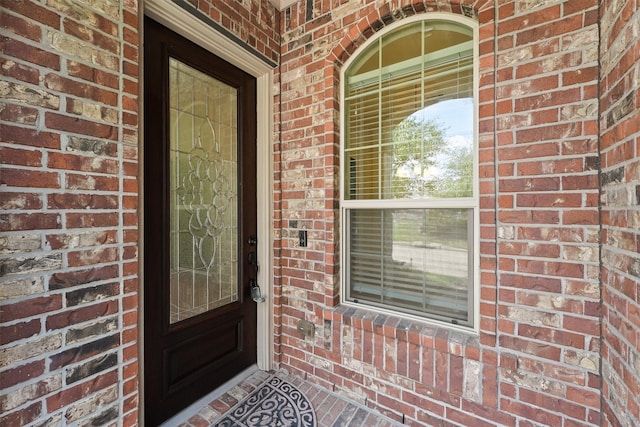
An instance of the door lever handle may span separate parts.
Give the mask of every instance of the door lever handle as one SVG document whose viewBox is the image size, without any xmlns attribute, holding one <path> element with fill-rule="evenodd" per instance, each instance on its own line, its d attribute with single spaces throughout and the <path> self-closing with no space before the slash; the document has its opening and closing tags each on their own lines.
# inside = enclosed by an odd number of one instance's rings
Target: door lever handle
<svg viewBox="0 0 640 427">
<path fill-rule="evenodd" d="M 265 298 L 266 297 L 262 296 L 260 288 L 255 277 L 249 280 L 250 291 L 252 300 L 257 303 L 265 302 Z M 248 263 L 254 267 L 256 275 L 256 277 L 259 269 L 259 265 L 258 261 L 257 252 L 254 250 L 248 253 Z M 247 242 L 250 247 L 255 247 L 257 243 L 256 235 L 251 235 Z"/>
<path fill-rule="evenodd" d="M 266 297 L 262 296 L 260 288 L 255 279 L 250 279 L 249 283 L 251 290 L 251 297 L 254 302 L 259 303 L 264 302 Z"/>
</svg>

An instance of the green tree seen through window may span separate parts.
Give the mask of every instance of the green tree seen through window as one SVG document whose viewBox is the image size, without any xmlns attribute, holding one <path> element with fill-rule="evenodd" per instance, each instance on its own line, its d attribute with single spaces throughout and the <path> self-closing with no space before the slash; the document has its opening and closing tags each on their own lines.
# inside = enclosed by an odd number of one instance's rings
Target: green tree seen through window
<svg viewBox="0 0 640 427">
<path fill-rule="evenodd" d="M 421 120 L 415 117 L 409 117 L 401 122 L 393 131 L 393 152 L 392 183 L 394 198 L 401 198 L 410 199 L 432 197 L 471 197 L 473 193 L 473 151 L 472 142 L 461 144 L 451 144 L 445 135 L 447 129 L 441 123 L 434 119 L 427 119 Z"/>
</svg>

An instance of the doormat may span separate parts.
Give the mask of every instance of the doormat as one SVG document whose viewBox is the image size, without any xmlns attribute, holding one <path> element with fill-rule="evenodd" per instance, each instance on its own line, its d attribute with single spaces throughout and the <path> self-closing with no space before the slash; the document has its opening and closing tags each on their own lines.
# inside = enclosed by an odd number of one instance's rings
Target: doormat
<svg viewBox="0 0 640 427">
<path fill-rule="evenodd" d="M 215 427 L 316 427 L 316 417 L 312 406 L 308 399 L 294 386 L 276 376 L 272 376 L 261 386 L 224 414 L 221 419 L 214 424 Z"/>
</svg>

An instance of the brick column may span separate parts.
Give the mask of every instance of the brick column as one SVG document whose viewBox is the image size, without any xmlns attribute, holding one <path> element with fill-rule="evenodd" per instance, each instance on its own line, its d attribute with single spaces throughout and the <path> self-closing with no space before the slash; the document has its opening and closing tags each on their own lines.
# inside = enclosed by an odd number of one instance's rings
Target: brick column
<svg viewBox="0 0 640 427">
<path fill-rule="evenodd" d="M 83 423 L 133 425 L 137 423 L 138 397 L 138 342 L 137 315 L 138 299 L 137 218 L 138 182 L 138 8 L 136 1 L 94 1 L 90 8 L 74 2 L 16 0 L 5 3 L 3 12 L 2 107 L 0 113 L 2 136 L 0 182 L 2 249 L 0 292 L 2 315 L 0 358 L 0 425 L 23 425 L 37 421 L 49 424 L 78 422 Z"/>
</svg>

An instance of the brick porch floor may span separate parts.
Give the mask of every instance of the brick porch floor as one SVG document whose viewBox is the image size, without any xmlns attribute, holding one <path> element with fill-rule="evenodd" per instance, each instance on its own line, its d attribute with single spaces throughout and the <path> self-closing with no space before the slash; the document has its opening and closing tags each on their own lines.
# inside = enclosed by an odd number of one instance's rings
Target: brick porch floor
<svg viewBox="0 0 640 427">
<path fill-rule="evenodd" d="M 336 427 L 340 426 L 363 427 L 392 427 L 402 425 L 362 405 L 336 393 L 328 391 L 300 378 L 279 370 L 277 376 L 297 388 L 309 400 L 315 411 L 317 423 L 316 427 Z M 222 418 L 225 413 L 240 403 L 254 391 L 265 383 L 272 373 L 260 371 L 255 368 L 246 371 L 238 377 L 163 424 L 162 427 L 210 427 Z"/>
</svg>

